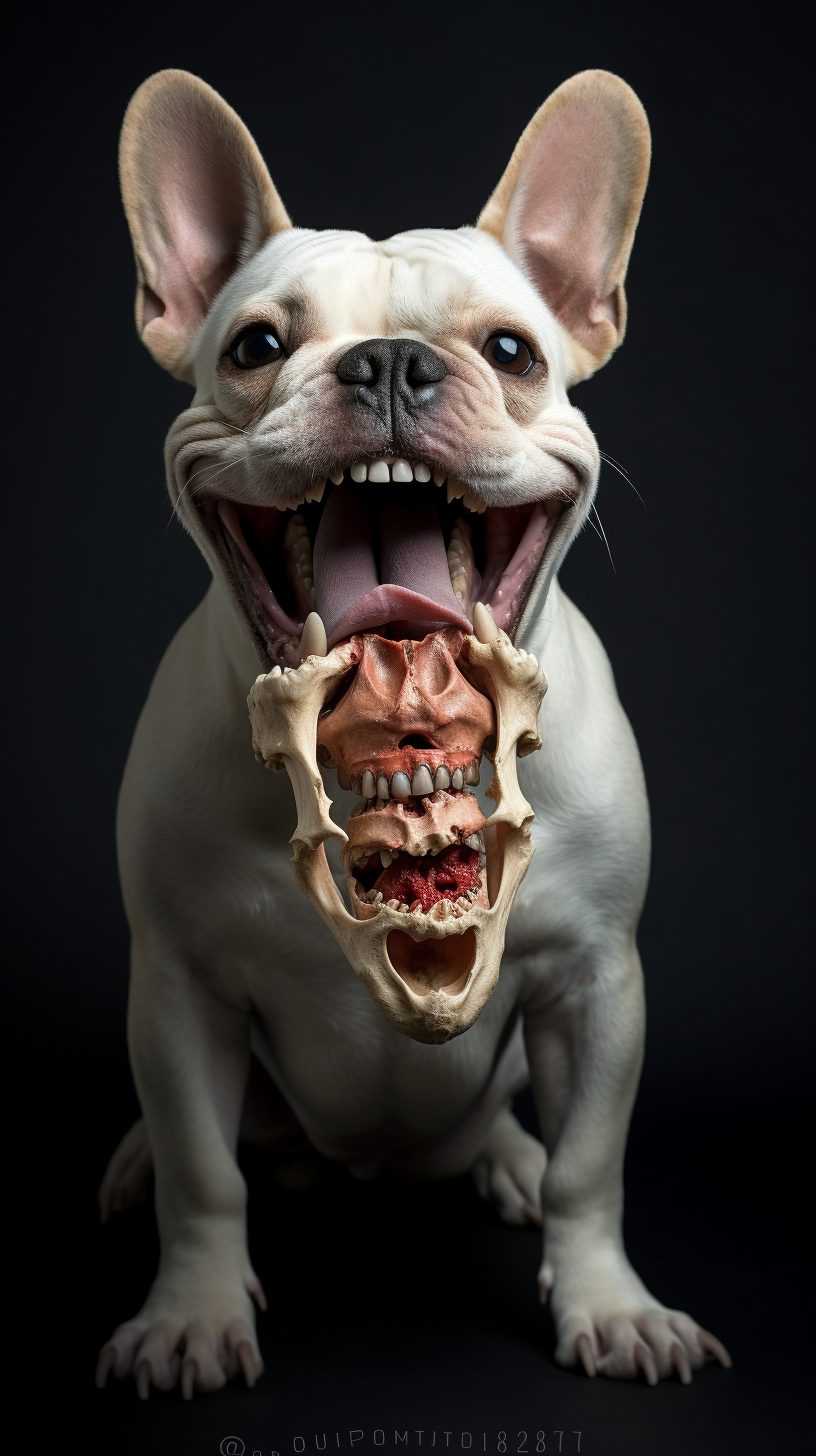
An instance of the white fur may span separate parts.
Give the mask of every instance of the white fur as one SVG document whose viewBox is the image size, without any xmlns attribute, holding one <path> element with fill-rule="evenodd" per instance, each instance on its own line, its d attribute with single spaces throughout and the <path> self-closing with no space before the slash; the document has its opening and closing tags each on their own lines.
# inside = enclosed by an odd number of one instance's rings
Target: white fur
<svg viewBox="0 0 816 1456">
<path fill-rule="evenodd" d="M 119 805 L 118 840 L 122 885 L 134 939 L 128 1040 L 146 1127 L 115 1160 L 102 1191 L 106 1210 L 125 1200 L 122 1190 L 152 1156 L 162 1250 L 160 1270 L 143 1309 L 117 1331 L 100 1357 L 100 1377 L 134 1371 L 142 1395 L 151 1384 L 208 1390 L 242 1371 L 251 1382 L 260 1370 L 250 1295 L 263 1299 L 246 1250 L 245 1187 L 234 1156 L 251 1052 L 260 1060 L 316 1149 L 366 1177 L 385 1167 L 418 1176 L 453 1175 L 473 1167 L 480 1187 L 510 1220 L 543 1219 L 542 1297 L 552 1296 L 560 1361 L 615 1376 L 688 1377 L 711 1354 L 728 1361 L 718 1341 L 650 1296 L 628 1263 L 621 1238 L 623 1152 L 642 1056 L 645 1004 L 635 936 L 649 869 L 648 805 L 638 753 L 600 640 L 552 576 L 588 511 L 597 480 L 598 450 L 583 418 L 566 397 L 575 366 L 568 338 L 543 299 L 487 232 L 408 232 L 378 245 L 357 234 L 285 231 L 270 239 L 223 287 L 188 350 L 197 398 L 172 429 L 167 446 L 171 491 L 213 565 L 217 565 L 190 504 L 189 479 L 195 460 L 211 458 L 261 502 L 272 503 L 279 464 L 322 434 L 321 414 L 339 354 L 358 338 L 408 334 L 459 358 L 486 434 L 462 439 L 487 500 L 499 505 L 538 497 L 570 476 L 580 492 L 522 625 L 524 646 L 539 657 L 549 683 L 539 721 L 544 748 L 520 764 L 521 787 L 534 808 L 535 857 L 512 910 L 500 982 L 471 1030 L 439 1047 L 412 1041 L 386 1023 L 310 903 L 295 890 L 289 861 L 294 809 L 287 775 L 267 773 L 253 758 L 245 698 L 259 667 L 245 624 L 219 580 L 177 634 L 159 668 L 133 740 Z M 284 305 L 295 291 L 310 304 L 311 335 L 279 371 L 267 405 L 240 434 L 226 428 L 241 412 L 217 372 L 235 317 Z M 550 367 L 534 417 L 519 424 L 504 407 L 501 386 L 467 333 L 479 312 L 519 321 Z M 508 1115 L 508 1099 L 531 1078 L 549 1161 L 537 1194 L 545 1156 Z M 353 800 L 340 792 L 334 816 L 344 823 Z"/>
</svg>

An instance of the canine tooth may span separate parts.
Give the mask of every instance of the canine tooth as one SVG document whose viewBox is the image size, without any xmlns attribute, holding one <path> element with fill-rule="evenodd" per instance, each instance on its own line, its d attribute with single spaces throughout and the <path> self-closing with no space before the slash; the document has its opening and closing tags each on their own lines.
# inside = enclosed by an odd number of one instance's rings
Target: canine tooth
<svg viewBox="0 0 816 1456">
<path fill-rule="evenodd" d="M 361 483 L 365 481 L 367 477 L 367 466 L 363 463 L 355 463 L 351 468 L 350 472 L 352 480 L 356 483 Z"/>
<path fill-rule="evenodd" d="M 390 478 L 389 468 L 385 461 L 380 460 L 373 463 L 368 472 L 368 480 L 372 483 L 380 484 L 388 482 Z"/>
<path fill-rule="evenodd" d="M 367 799 L 373 799 L 376 794 L 376 784 L 373 773 L 369 770 L 365 770 L 362 776 L 361 785 L 362 794 Z"/>
<path fill-rule="evenodd" d="M 395 798 L 406 798 L 410 796 L 412 791 L 411 787 L 411 783 L 406 773 L 399 771 L 392 776 L 391 783 L 391 795 Z"/>
<path fill-rule="evenodd" d="M 462 497 L 464 506 L 472 512 L 483 513 L 486 509 L 486 503 L 480 500 L 466 489 Z"/>
<path fill-rule="evenodd" d="M 377 780 L 376 787 L 377 795 L 380 800 L 387 800 L 390 796 L 388 779 L 384 775 L 380 775 Z"/>
<path fill-rule="evenodd" d="M 387 849 L 381 849 L 379 853 L 382 865 L 384 869 L 388 868 L 393 860 L 397 856 Z"/>
<path fill-rule="evenodd" d="M 431 475 L 429 467 L 423 463 L 419 463 L 413 466 L 413 478 L 417 481 L 423 483 L 430 481 Z"/>
<path fill-rule="evenodd" d="M 441 470 L 435 470 L 432 472 L 435 485 L 440 486 L 443 484 L 446 478 L 446 472 Z"/>
<path fill-rule="evenodd" d="M 403 459 L 398 459 L 391 468 L 391 477 L 394 482 L 401 483 L 405 483 L 409 482 L 414 478 L 412 469 L 408 462 Z"/>
<path fill-rule="evenodd" d="M 472 591 L 473 582 L 475 574 L 475 564 L 470 526 L 460 518 L 454 524 L 447 550 L 447 562 L 453 590 L 463 609 L 467 610 Z"/>
<path fill-rule="evenodd" d="M 434 785 L 436 790 L 443 790 L 449 788 L 451 781 L 451 776 L 448 770 L 444 765 L 440 765 L 437 769 L 434 778 Z"/>
<path fill-rule="evenodd" d="M 325 657 L 328 652 L 327 638 L 325 628 L 321 618 L 316 612 L 310 612 L 306 619 L 300 644 L 301 660 L 309 656 Z"/>
<path fill-rule="evenodd" d="M 478 763 L 474 762 L 467 766 L 465 771 L 464 780 L 466 785 L 478 785 L 480 778 Z"/>
<path fill-rule="evenodd" d="M 482 602 L 477 602 L 474 608 L 473 619 L 474 633 L 480 643 L 486 645 L 497 638 L 499 634 L 499 630 L 488 608 Z"/>
<path fill-rule="evenodd" d="M 454 789 L 461 790 L 464 786 L 464 777 L 461 769 L 457 768 L 452 775 L 451 784 Z"/>
<path fill-rule="evenodd" d="M 481 868 L 486 868 L 486 853 L 482 851 L 479 855 L 479 859 Z"/>
<path fill-rule="evenodd" d="M 417 796 L 427 795 L 432 793 L 434 788 L 429 769 L 427 765 L 420 765 L 415 772 L 411 784 L 411 791 L 412 795 Z"/>
<path fill-rule="evenodd" d="M 343 470 L 336 470 L 329 473 L 329 478 L 334 485 L 339 485 L 342 483 L 344 474 Z"/>
</svg>

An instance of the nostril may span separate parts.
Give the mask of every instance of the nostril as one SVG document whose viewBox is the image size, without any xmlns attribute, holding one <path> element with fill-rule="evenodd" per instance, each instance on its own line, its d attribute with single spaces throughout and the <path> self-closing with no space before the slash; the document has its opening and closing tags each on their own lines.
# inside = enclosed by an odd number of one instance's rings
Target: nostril
<svg viewBox="0 0 816 1456">
<path fill-rule="evenodd" d="M 368 385 L 378 382 L 380 371 L 380 361 L 367 342 L 352 347 L 340 359 L 335 367 L 335 371 L 341 382 L 359 385 Z"/>
<path fill-rule="evenodd" d="M 418 389 L 428 385 L 439 383 L 447 376 L 448 370 L 440 356 L 427 346 L 418 345 L 411 350 L 405 365 L 405 381 L 411 388 Z"/>
</svg>

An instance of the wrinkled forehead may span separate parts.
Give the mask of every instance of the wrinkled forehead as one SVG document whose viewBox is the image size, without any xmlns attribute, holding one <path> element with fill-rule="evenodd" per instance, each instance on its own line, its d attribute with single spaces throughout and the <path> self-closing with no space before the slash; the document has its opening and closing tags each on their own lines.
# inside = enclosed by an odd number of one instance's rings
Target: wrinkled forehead
<svg viewBox="0 0 816 1456">
<path fill-rule="evenodd" d="M 526 327 L 543 347 L 559 348 L 558 326 L 541 298 L 492 237 L 471 227 L 454 230 L 422 230 L 398 234 L 380 243 L 353 232 L 291 230 L 270 239 L 228 283 L 216 301 L 199 337 L 198 357 L 223 348 L 231 326 L 238 315 L 244 319 L 256 309 L 260 317 L 271 306 L 295 318 L 311 340 L 413 335 L 436 341 L 461 328 L 465 319 L 496 319 L 495 326 Z"/>
</svg>

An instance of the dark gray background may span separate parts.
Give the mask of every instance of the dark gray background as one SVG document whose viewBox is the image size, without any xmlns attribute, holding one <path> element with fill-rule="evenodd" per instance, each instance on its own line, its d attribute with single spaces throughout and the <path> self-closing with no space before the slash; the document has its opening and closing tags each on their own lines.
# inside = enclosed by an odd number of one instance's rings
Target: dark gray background
<svg viewBox="0 0 816 1456">
<path fill-rule="evenodd" d="M 807 1061 L 806 956 L 810 686 L 802 635 L 808 581 L 803 399 L 795 394 L 811 341 L 795 98 L 796 11 L 775 8 L 785 54 L 735 9 L 503 6 L 230 8 L 205 20 L 165 8 L 138 12 L 125 42 L 109 12 L 27 25 L 14 48 L 19 97 L 6 143 L 12 190 L 9 376 L 23 385 L 11 415 L 8 647 L 7 796 L 10 800 L 11 1045 L 20 1113 L 31 1112 L 15 1165 L 47 1309 L 59 1312 L 59 1333 L 46 1342 L 52 1381 L 67 1373 L 59 1429 L 81 1428 L 89 1452 L 210 1453 L 233 1427 L 258 1449 L 288 1451 L 301 1428 L 330 1431 L 374 1426 L 474 1430 L 584 1428 L 585 1452 L 769 1451 L 801 1449 L 804 1320 L 801 1161 Z M 610 366 L 574 392 L 605 452 L 624 465 L 639 493 L 605 465 L 597 504 L 615 564 L 591 530 L 574 547 L 561 579 L 604 639 L 643 754 L 653 811 L 654 869 L 640 936 L 650 1005 L 647 1058 L 628 1157 L 629 1248 L 658 1296 L 689 1308 L 733 1348 L 734 1372 L 706 1371 L 690 1391 L 595 1385 L 553 1367 L 551 1330 L 533 1301 L 537 1238 L 498 1228 L 464 1185 L 432 1190 L 358 1189 L 335 1175 L 305 1201 L 283 1202 L 251 1165 L 256 1254 L 278 1302 L 261 1328 L 269 1375 L 252 1397 L 237 1389 L 185 1411 L 174 1397 L 140 1408 L 129 1389 L 92 1397 L 88 1385 L 97 1346 L 142 1297 L 153 1257 L 150 1214 L 128 1216 L 102 1235 L 94 1228 L 93 1191 L 108 1154 L 136 1111 L 123 1042 L 128 950 L 112 847 L 116 791 L 134 722 L 164 646 L 206 588 L 207 570 L 170 516 L 163 479 L 162 438 L 190 391 L 163 376 L 136 339 L 132 324 L 133 266 L 115 178 L 117 133 L 128 98 L 148 73 L 170 64 L 197 71 L 233 105 L 254 133 L 291 215 L 299 225 L 357 227 L 378 238 L 405 227 L 473 222 L 532 112 L 559 82 L 588 65 L 618 71 L 642 97 L 653 127 L 654 166 L 629 273 L 629 336 Z M 422 1231 L 424 1254 L 394 1254 L 393 1230 Z M 444 1243 L 429 1266 L 434 1229 L 445 1227 Z M 40 1432 L 53 1413 L 32 1407 Z"/>
</svg>

